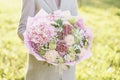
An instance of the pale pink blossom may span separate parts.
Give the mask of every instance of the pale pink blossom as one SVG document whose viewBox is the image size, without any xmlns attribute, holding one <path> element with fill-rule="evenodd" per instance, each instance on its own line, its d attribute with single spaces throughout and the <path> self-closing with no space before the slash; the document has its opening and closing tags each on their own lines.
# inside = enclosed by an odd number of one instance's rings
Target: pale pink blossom
<svg viewBox="0 0 120 80">
<path fill-rule="evenodd" d="M 82 19 L 78 19 L 75 23 L 75 27 L 79 28 L 77 29 L 81 29 L 85 30 L 85 25 L 83 20 Z"/>
<path fill-rule="evenodd" d="M 64 40 L 65 40 L 66 44 L 71 46 L 72 45 L 75 43 L 74 36 L 72 35 L 67 35 Z"/>
<path fill-rule="evenodd" d="M 44 56 L 45 59 L 49 62 L 55 62 L 57 57 L 59 56 L 58 52 L 55 50 L 50 50 L 46 52 Z"/>
</svg>

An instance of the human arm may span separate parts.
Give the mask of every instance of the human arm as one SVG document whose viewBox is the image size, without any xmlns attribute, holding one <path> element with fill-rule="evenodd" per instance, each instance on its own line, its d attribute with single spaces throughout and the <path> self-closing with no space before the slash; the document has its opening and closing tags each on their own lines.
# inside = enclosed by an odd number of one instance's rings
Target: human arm
<svg viewBox="0 0 120 80">
<path fill-rule="evenodd" d="M 35 1 L 33 0 L 22 0 L 22 8 L 21 15 L 18 28 L 17 31 L 17 33 L 21 40 L 24 40 L 23 34 L 26 28 L 26 25 L 28 16 L 32 16 L 30 17 L 34 16 L 35 12 Z"/>
</svg>

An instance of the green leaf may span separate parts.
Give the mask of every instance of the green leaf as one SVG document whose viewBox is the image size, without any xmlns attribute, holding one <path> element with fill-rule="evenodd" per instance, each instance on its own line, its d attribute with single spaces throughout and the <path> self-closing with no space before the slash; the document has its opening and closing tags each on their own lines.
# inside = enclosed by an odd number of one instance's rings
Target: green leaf
<svg viewBox="0 0 120 80">
<path fill-rule="evenodd" d="M 63 24 L 63 20 L 61 19 L 57 19 L 55 22 L 57 23 L 58 27 L 61 27 Z"/>
</svg>

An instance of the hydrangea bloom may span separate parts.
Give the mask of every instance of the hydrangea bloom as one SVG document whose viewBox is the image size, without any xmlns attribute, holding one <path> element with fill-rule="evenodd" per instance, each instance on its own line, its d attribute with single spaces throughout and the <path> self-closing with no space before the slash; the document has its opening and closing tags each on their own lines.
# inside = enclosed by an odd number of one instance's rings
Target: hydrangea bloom
<svg viewBox="0 0 120 80">
<path fill-rule="evenodd" d="M 51 39 L 55 34 L 55 28 L 48 23 L 47 24 L 44 22 L 40 22 L 40 24 L 39 25 L 35 25 L 35 26 L 28 29 L 27 32 L 30 39 L 30 40 L 34 42 L 34 43 L 45 44 L 51 40 Z"/>
</svg>

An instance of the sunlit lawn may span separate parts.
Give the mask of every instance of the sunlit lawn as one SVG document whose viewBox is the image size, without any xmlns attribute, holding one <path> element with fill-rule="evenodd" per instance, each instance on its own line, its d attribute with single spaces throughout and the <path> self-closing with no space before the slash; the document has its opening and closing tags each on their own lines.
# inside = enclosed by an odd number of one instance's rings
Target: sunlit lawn
<svg viewBox="0 0 120 80">
<path fill-rule="evenodd" d="M 93 54 L 91 58 L 87 60 L 81 62 L 77 65 L 76 72 L 76 76 L 77 80 L 120 80 L 120 5 L 117 3 L 120 3 L 120 1 L 118 0 L 89 0 L 91 1 L 86 0 L 82 0 L 82 4 L 79 10 L 80 15 L 84 18 L 87 26 L 93 29 L 94 37 L 93 43 L 91 47 L 91 50 Z M 21 1 L 19 0 L 0 0 L 0 47 L 0 80 L 23 80 L 23 76 L 25 75 L 26 64 L 27 56 L 27 50 L 24 46 L 23 44 L 18 37 L 17 34 L 18 20 L 19 22 L 20 13 Z"/>
</svg>

